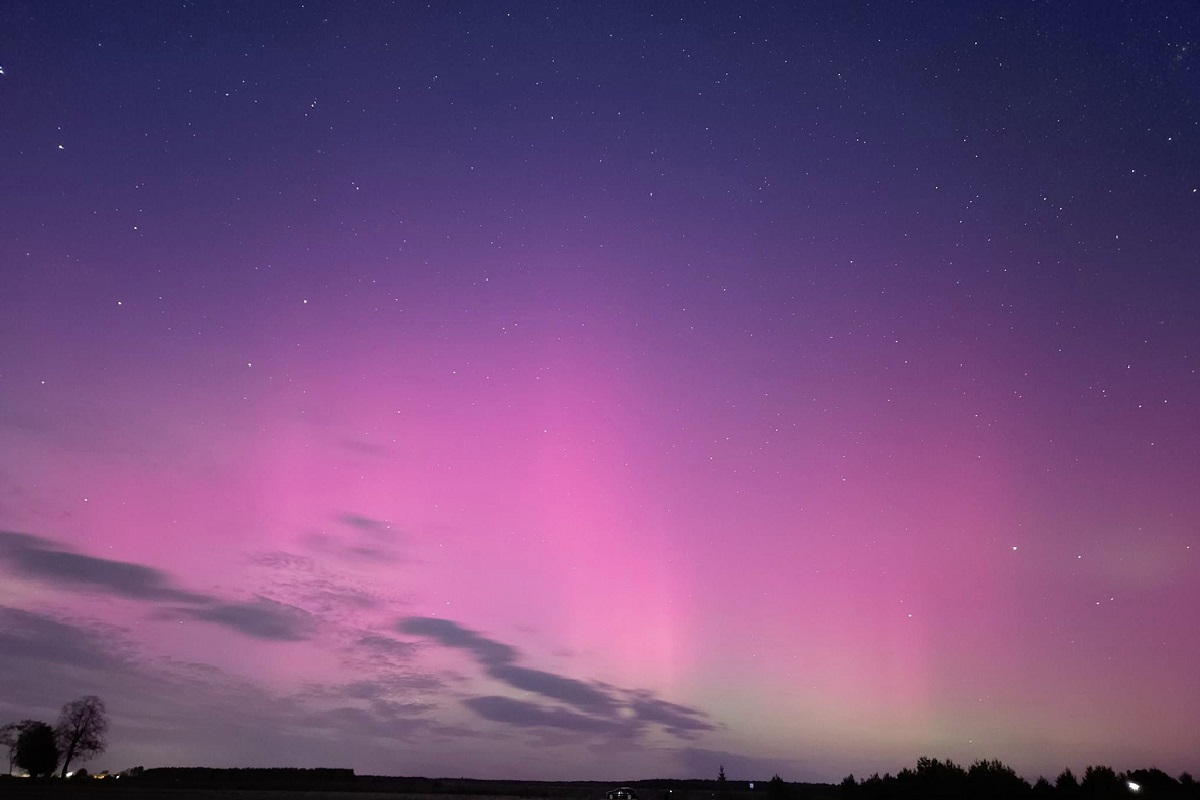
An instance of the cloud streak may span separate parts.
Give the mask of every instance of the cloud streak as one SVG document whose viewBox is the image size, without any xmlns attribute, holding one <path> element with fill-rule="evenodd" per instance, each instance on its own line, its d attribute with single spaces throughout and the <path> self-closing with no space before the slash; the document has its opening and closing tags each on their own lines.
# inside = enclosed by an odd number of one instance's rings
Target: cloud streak
<svg viewBox="0 0 1200 800">
<path fill-rule="evenodd" d="M 585 733 L 603 733 L 610 734 L 630 731 L 630 726 L 617 720 L 577 713 L 564 708 L 548 707 L 535 703 L 499 696 L 479 696 L 466 699 L 463 704 L 480 716 L 491 721 L 519 727 L 542 728 L 554 728 Z"/>
<path fill-rule="evenodd" d="M 95 592 L 151 604 L 170 603 L 170 612 L 218 625 L 247 636 L 270 641 L 297 641 L 310 638 L 314 627 L 313 616 L 302 609 L 261 597 L 245 602 L 234 602 L 212 595 L 189 591 L 178 587 L 167 573 L 144 565 L 96 557 L 65 550 L 52 540 L 26 533 L 0 531 L 0 558 L 13 572 L 70 592 Z"/>
<path fill-rule="evenodd" d="M 0 606 L 0 673 L 5 677 L 5 693 L 0 699 L 0 710 L 17 717 L 57 708 L 63 697 L 83 689 L 104 695 L 111 708 L 120 708 L 123 722 L 112 746 L 121 752 L 123 738 L 133 735 L 179 738 L 188 743 L 185 752 L 218 752 L 236 760 L 238 750 L 256 745 L 245 737 L 261 737 L 264 730 L 282 734 L 289 744 L 313 748 L 309 758 L 319 759 L 328 754 L 329 741 L 354 741 L 360 748 L 374 747 L 376 741 L 411 739 L 417 733 L 437 732 L 441 725 L 428 717 L 432 703 L 393 699 L 405 696 L 404 687 L 387 680 L 314 684 L 301 693 L 281 692 L 278 687 L 238 677 L 211 666 L 153 656 L 130 645 L 127 630 L 88 620 L 65 618 Z M 274 751 L 282 759 L 287 747 Z"/>
<path fill-rule="evenodd" d="M 0 606 L 0 664 L 4 664 L 5 655 L 20 653 L 22 662 L 31 662 L 43 665 L 52 664 L 103 670 L 109 670 L 121 665 L 121 659 L 114 653 L 113 645 L 91 631 L 81 629 L 50 617 L 15 608 Z M 4 674 L 11 680 L 13 675 L 7 667 Z"/>
<path fill-rule="evenodd" d="M 278 641 L 298 641 L 310 638 L 314 624 L 313 616 L 302 609 L 258 596 L 254 601 L 239 603 L 212 603 L 199 608 L 184 610 L 192 618 L 221 625 L 255 638 Z"/>
<path fill-rule="evenodd" d="M 407 617 L 397 622 L 397 628 L 400 632 L 432 639 L 447 647 L 469 651 L 482 664 L 489 667 L 504 666 L 514 661 L 519 653 L 512 646 L 490 639 L 447 619 L 424 617 Z"/>
<path fill-rule="evenodd" d="M 303 538 L 303 544 L 312 551 L 354 561 L 393 563 L 403 560 L 401 550 L 405 538 L 401 532 L 394 530 L 389 522 L 351 513 L 344 513 L 337 518 L 338 526 L 334 531 L 311 532 Z"/>
<path fill-rule="evenodd" d="M 197 603 L 206 602 L 204 596 L 173 587 L 165 573 L 144 565 L 89 556 L 60 549 L 51 541 L 34 535 L 0 530 L 0 559 L 7 561 L 14 570 L 20 573 L 69 590 L 93 590 L 137 600 L 154 601 L 158 600 Z"/>
<path fill-rule="evenodd" d="M 513 646 L 490 638 L 445 618 L 408 617 L 396 622 L 398 632 L 430 639 L 444 646 L 468 652 L 482 666 L 487 675 L 514 689 L 527 692 L 549 702 L 541 703 L 495 695 L 470 697 L 463 701 L 465 706 L 485 719 L 522 728 L 549 728 L 579 732 L 635 735 L 648 724 L 658 725 L 677 738 L 690 739 L 715 727 L 701 710 L 661 700 L 646 690 L 622 690 L 516 664 L 521 654 Z"/>
</svg>

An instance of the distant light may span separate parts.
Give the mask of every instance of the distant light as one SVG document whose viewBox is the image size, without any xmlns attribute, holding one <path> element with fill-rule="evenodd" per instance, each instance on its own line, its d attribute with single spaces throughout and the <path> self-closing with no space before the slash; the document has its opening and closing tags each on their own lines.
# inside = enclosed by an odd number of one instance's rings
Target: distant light
<svg viewBox="0 0 1200 800">
<path fill-rule="evenodd" d="M 1127 786 L 1130 791 L 1136 793 L 1140 791 L 1141 785 L 1131 780 L 1127 781 Z"/>
</svg>

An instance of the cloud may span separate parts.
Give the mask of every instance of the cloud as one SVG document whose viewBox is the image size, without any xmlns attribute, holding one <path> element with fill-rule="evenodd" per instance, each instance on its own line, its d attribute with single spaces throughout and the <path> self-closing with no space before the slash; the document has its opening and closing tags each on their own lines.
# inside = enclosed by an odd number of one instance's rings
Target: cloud
<svg viewBox="0 0 1200 800">
<path fill-rule="evenodd" d="M 303 544 L 316 552 L 348 559 L 393 563 L 401 560 L 401 549 L 405 536 L 400 532 L 393 529 L 390 523 L 353 513 L 345 513 L 336 518 L 340 525 L 338 530 L 311 532 L 303 537 Z"/>
<path fill-rule="evenodd" d="M 583 732 L 621 733 L 633 736 L 646 724 L 658 725 L 679 738 L 688 739 L 716 728 L 700 710 L 661 700 L 646 690 L 623 690 L 518 665 L 519 652 L 512 646 L 485 636 L 446 618 L 408 617 L 396 622 L 398 632 L 430 638 L 444 646 L 467 651 L 478 661 L 487 675 L 513 688 L 574 707 L 570 708 L 494 695 L 471 697 L 463 701 L 467 707 L 486 719 L 525 728 L 551 728 Z"/>
<path fill-rule="evenodd" d="M 506 664 L 491 666 L 487 674 L 516 688 L 565 702 L 584 710 L 600 713 L 610 713 L 615 707 L 613 698 L 591 685 L 576 679 L 565 677 L 542 671 Z"/>
<path fill-rule="evenodd" d="M 170 607 L 170 613 L 216 624 L 254 638 L 277 641 L 294 641 L 309 638 L 314 624 L 314 616 L 301 608 L 260 597 L 249 602 L 233 602 L 211 595 L 187 591 L 177 587 L 167 573 L 144 565 L 95 557 L 65 550 L 51 540 L 25 533 L 0 531 L 0 557 L 13 571 L 70 591 L 101 591 L 110 595 L 151 603 L 166 602 L 185 605 Z"/>
<path fill-rule="evenodd" d="M 448 647 L 467 650 L 481 663 L 489 667 L 509 664 L 517 658 L 518 653 L 513 647 L 485 637 L 450 620 L 425 617 L 407 617 L 397 622 L 397 628 L 400 632 L 433 639 Z"/>
<path fill-rule="evenodd" d="M 407 658 L 415 652 L 417 648 L 414 644 L 379 635 L 371 634 L 359 638 L 356 644 L 390 656 Z"/>
<path fill-rule="evenodd" d="M 363 736 L 385 739 L 407 739 L 418 733 L 426 733 L 439 727 L 436 723 L 412 713 L 406 714 L 394 713 L 392 709 L 376 705 L 369 708 L 354 706 L 344 706 L 312 712 L 299 718 L 296 722 L 302 726 L 332 730 L 341 735 Z M 427 707 L 412 710 L 418 713 L 426 711 Z"/>
<path fill-rule="evenodd" d="M 250 558 L 250 562 L 266 568 L 284 570 L 282 569 L 310 572 L 315 571 L 315 563 L 313 559 L 284 551 L 269 551 L 258 553 Z"/>
<path fill-rule="evenodd" d="M 150 753 L 168 763 L 191 757 L 246 767 L 262 760 L 276 762 L 300 753 L 312 761 L 328 760 L 333 743 L 350 743 L 349 752 L 361 753 L 373 740 L 412 739 L 415 732 L 440 732 L 444 727 L 426 715 L 434 706 L 427 702 L 378 695 L 367 680 L 345 685 L 320 684 L 301 694 L 280 693 L 277 687 L 233 675 L 213 666 L 156 657 L 128 644 L 131 631 L 99 623 L 59 617 L 0 606 L 0 668 L 5 690 L 0 696 L 0 720 L 53 717 L 63 700 L 86 692 L 101 695 L 121 721 L 120 731 L 115 730 L 109 758 L 131 756 L 130 741 L 141 740 L 138 754 Z M 408 698 L 400 688 L 395 696 Z"/>
<path fill-rule="evenodd" d="M 312 558 L 283 551 L 270 551 L 253 555 L 249 562 L 262 570 L 259 582 L 263 587 L 261 594 L 283 602 L 303 608 L 323 622 L 352 627 L 365 611 L 382 607 L 384 600 L 375 591 L 364 586 L 355 578 L 327 569 Z"/>
<path fill-rule="evenodd" d="M 57 664 L 94 669 L 111 669 L 121 664 L 120 650 L 110 639 L 88 630 L 79 628 L 50 617 L 23 610 L 0 606 L 0 663 L 20 653 L 20 660 L 40 664 Z M 4 668 L 4 674 L 11 678 L 10 669 Z"/>
<path fill-rule="evenodd" d="M 588 733 L 615 733 L 619 731 L 627 731 L 629 726 L 618 719 L 582 714 L 565 709 L 548 707 L 538 704 L 500 696 L 481 696 L 465 699 L 463 704 L 487 720 L 522 727 L 548 727 Z"/>
<path fill-rule="evenodd" d="M 638 719 L 663 725 L 668 731 L 683 738 L 692 738 L 699 732 L 715 730 L 715 726 L 709 722 L 704 714 L 697 710 L 655 698 L 644 692 L 637 692 L 631 706 Z"/>
<path fill-rule="evenodd" d="M 307 535 L 303 538 L 303 544 L 312 550 L 323 554 L 355 559 L 390 563 L 399 560 L 397 555 L 391 548 L 377 545 L 345 540 L 346 538 L 331 534 L 314 532 Z"/>
<path fill-rule="evenodd" d="M 419 651 L 419 644 L 412 642 L 407 642 L 374 632 L 348 627 L 336 623 L 328 624 L 323 620 L 321 626 L 322 631 L 330 633 L 324 639 L 335 650 L 342 665 L 357 675 L 372 675 L 375 682 L 385 679 L 390 684 L 426 691 L 437 691 L 443 684 L 442 680 L 428 673 L 414 672 L 414 660 Z"/>
<path fill-rule="evenodd" d="M 29 534 L 0 531 L 0 559 L 6 560 L 15 571 L 72 590 L 100 590 L 123 597 L 140 600 L 159 600 L 192 603 L 205 601 L 205 597 L 173 587 L 165 573 L 143 565 L 89 556 L 59 549 L 49 540 Z"/>
<path fill-rule="evenodd" d="M 445 689 L 444 683 L 435 676 L 426 673 L 381 671 L 368 673 L 361 679 L 346 683 L 315 683 L 306 685 L 295 697 L 318 703 L 331 703 L 347 704 L 360 701 L 368 701 L 375 705 L 386 704 L 390 707 L 411 709 L 432 707 L 433 701 L 429 699 Z M 401 702 L 395 698 L 408 698 Z"/>
<path fill-rule="evenodd" d="M 391 527 L 389 523 L 360 515 L 351 513 L 346 513 L 339 516 L 339 521 L 345 524 L 358 529 L 367 533 L 388 537 L 392 535 Z"/>
<path fill-rule="evenodd" d="M 86 693 L 99 694 L 116 709 L 114 685 L 133 681 L 138 669 L 136 656 L 124 635 L 98 623 L 74 621 L 49 614 L 0 606 L 0 674 L 4 689 L 0 696 L 0 719 L 27 718 L 53 718 L 64 699 Z"/>
<path fill-rule="evenodd" d="M 313 626 L 313 616 L 302 609 L 258 596 L 254 601 L 238 603 L 216 603 L 195 609 L 186 609 L 181 612 L 196 619 L 219 624 L 249 636 L 261 639 L 277 641 L 298 641 L 310 638 Z"/>
</svg>

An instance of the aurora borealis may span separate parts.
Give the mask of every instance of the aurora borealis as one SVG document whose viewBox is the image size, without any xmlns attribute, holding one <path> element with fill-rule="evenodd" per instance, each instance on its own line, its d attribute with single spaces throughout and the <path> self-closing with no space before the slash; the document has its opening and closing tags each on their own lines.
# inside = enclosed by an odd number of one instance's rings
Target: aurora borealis
<svg viewBox="0 0 1200 800">
<path fill-rule="evenodd" d="M 921 756 L 1003 759 L 1028 778 L 1092 764 L 1200 770 L 1200 375 L 1200 12 L 1189 2 L 452 3 L 264 2 L 0 3 L 0 721 L 47 717 L 84 692 L 104 697 L 112 718 L 109 752 L 88 768 L 171 765 L 352 767 L 360 773 L 553 779 L 715 777 L 830 781 L 897 769 Z"/>
</svg>

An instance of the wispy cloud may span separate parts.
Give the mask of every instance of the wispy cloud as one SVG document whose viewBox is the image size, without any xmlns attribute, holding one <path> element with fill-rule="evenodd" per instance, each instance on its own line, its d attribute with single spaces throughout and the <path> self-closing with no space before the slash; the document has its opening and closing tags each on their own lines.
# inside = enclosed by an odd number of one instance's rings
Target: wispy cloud
<svg viewBox="0 0 1200 800">
<path fill-rule="evenodd" d="M 312 614 L 300 608 L 260 597 L 250 601 L 236 601 L 180 588 L 167 573 L 145 565 L 102 558 L 70 551 L 49 539 L 25 533 L 0 531 L 0 560 L 13 572 L 70 592 L 98 593 L 147 603 L 171 612 L 215 624 L 254 638 L 278 641 L 293 641 L 310 638 L 314 625 Z"/>
<path fill-rule="evenodd" d="M 701 710 L 661 700 L 647 690 L 625 690 L 518 665 L 520 654 L 515 647 L 488 637 L 447 619 L 424 617 L 407 617 L 396 622 L 397 631 L 434 640 L 444 646 L 469 652 L 489 676 L 512 688 L 536 695 L 550 704 L 495 695 L 469 697 L 463 701 L 464 705 L 485 719 L 524 728 L 549 728 L 579 732 L 635 735 L 644 725 L 655 724 L 674 736 L 687 739 L 715 727 Z"/>
<path fill-rule="evenodd" d="M 316 552 L 354 561 L 365 561 L 393 563 L 403 560 L 403 552 L 406 536 L 386 521 L 354 513 L 343 513 L 336 520 L 337 524 L 329 529 L 310 532 L 303 537 L 304 546 Z"/>
<path fill-rule="evenodd" d="M 639 690 L 632 692 L 631 708 L 638 719 L 662 725 L 666 730 L 682 738 L 692 738 L 699 732 L 713 730 L 714 726 L 703 713 L 695 709 L 656 698 L 648 692 Z"/>
<path fill-rule="evenodd" d="M 0 557 L 18 573 L 74 591 L 87 590 L 98 591 L 138 600 L 160 600 L 193 603 L 205 602 L 204 596 L 172 586 L 169 577 L 161 571 L 139 564 L 90 556 L 61 549 L 51 540 L 25 533 L 0 531 Z"/>
<path fill-rule="evenodd" d="M 614 699 L 594 686 L 579 680 L 550 673 L 509 664 L 490 666 L 488 674 L 512 687 L 564 702 L 589 712 L 607 714 L 612 712 L 615 707 Z"/>
<path fill-rule="evenodd" d="M 258 596 L 254 601 L 238 603 L 222 603 L 216 602 L 197 608 L 183 610 L 186 614 L 194 618 L 219 624 L 255 638 L 278 641 L 297 641 L 310 638 L 314 624 L 313 616 L 302 609 Z"/>
<path fill-rule="evenodd" d="M 120 709 L 123 737 L 158 737 L 198 752 L 215 753 L 229 763 L 240 763 L 234 743 L 269 731 L 288 743 L 311 750 L 311 758 L 320 759 L 330 740 L 356 742 L 356 747 L 370 748 L 372 740 L 409 739 L 418 732 L 436 733 L 444 727 L 427 713 L 436 706 L 421 700 L 399 678 L 311 685 L 294 694 L 228 673 L 216 667 L 154 656 L 130 645 L 127 631 L 90 620 L 68 618 L 0 606 L 0 669 L 6 690 L 0 698 L 0 712 L 13 716 L 53 712 L 64 698 L 85 690 L 104 696 L 111 709 Z M 284 758 L 286 748 L 281 744 L 274 757 Z"/>
<path fill-rule="evenodd" d="M 501 666 L 509 664 L 517 658 L 518 652 L 511 646 L 483 636 L 448 619 L 424 617 L 407 617 L 397 622 L 397 629 L 401 632 L 433 639 L 445 646 L 465 650 L 471 653 L 478 661 L 486 666 Z"/>
<path fill-rule="evenodd" d="M 95 631 L 83 630 L 54 618 L 24 610 L 0 606 L 0 654 L 20 654 L 22 661 L 43 664 L 58 664 L 95 669 L 111 669 L 122 662 L 111 641 L 97 635 Z M 4 669 L 5 678 L 12 679 L 12 674 L 9 669 Z"/>
<path fill-rule="evenodd" d="M 605 733 L 630 732 L 630 726 L 618 720 L 579 713 L 559 707 L 551 707 L 501 696 L 479 696 L 463 700 L 465 705 L 483 718 L 496 722 L 521 727 L 544 727 L 589 733 Z"/>
<path fill-rule="evenodd" d="M 261 574 L 256 576 L 256 583 L 263 587 L 259 593 L 275 600 L 302 608 L 322 621 L 347 625 L 367 611 L 382 607 L 384 599 L 352 576 L 341 574 L 318 563 L 317 559 L 284 551 L 270 551 L 253 555 L 248 562 L 259 569 Z"/>
<path fill-rule="evenodd" d="M 367 634 L 358 639 L 356 645 L 374 650 L 389 656 L 406 658 L 414 654 L 417 649 L 415 645 L 409 642 L 403 642 L 393 638 L 374 634 Z"/>
</svg>

